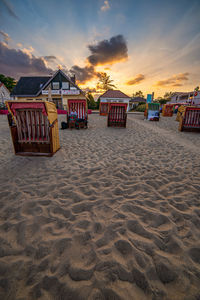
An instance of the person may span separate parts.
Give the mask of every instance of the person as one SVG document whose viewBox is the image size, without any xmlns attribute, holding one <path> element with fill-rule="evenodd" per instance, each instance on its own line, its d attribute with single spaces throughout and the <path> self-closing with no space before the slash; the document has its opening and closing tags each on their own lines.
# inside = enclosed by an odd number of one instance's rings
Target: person
<svg viewBox="0 0 200 300">
<path fill-rule="evenodd" d="M 77 118 L 77 113 L 75 109 L 73 108 L 70 114 L 70 116 Z"/>
</svg>

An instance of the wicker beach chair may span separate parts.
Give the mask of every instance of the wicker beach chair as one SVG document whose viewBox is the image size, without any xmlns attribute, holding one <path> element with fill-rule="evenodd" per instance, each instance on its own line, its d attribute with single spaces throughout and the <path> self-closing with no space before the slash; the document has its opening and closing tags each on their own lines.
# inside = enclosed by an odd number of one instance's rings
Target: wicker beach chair
<svg viewBox="0 0 200 300">
<path fill-rule="evenodd" d="M 180 119 L 179 124 L 179 131 L 185 131 L 183 130 L 194 131 L 200 131 L 200 107 L 196 107 L 186 106 L 188 107 L 184 107 L 184 111 L 183 111 L 181 116 L 178 118 Z"/>
<path fill-rule="evenodd" d="M 78 128 L 76 129 L 83 128 L 87 128 L 88 123 L 87 104 L 86 99 L 75 100 L 70 99 L 69 101 L 68 99 L 68 106 L 67 121 L 70 129 L 71 128 Z M 76 117 L 72 116 L 71 115 L 71 114 L 73 110 L 76 111 L 77 115 Z"/>
<path fill-rule="evenodd" d="M 162 116 L 171 117 L 173 116 L 173 110 L 174 104 L 166 104 L 163 106 L 162 115 Z"/>
<path fill-rule="evenodd" d="M 103 116 L 107 116 L 108 114 L 109 107 L 109 103 L 100 102 L 99 110 L 99 114 Z"/>
<path fill-rule="evenodd" d="M 147 120 L 154 121 L 159 121 L 160 113 L 160 107 L 158 103 L 147 103 L 146 106 L 145 113 L 144 111 L 144 116 Z"/>
<path fill-rule="evenodd" d="M 107 120 L 107 126 L 110 127 L 110 126 L 117 127 L 126 127 L 127 115 L 127 111 L 126 113 L 127 108 L 127 104 L 125 103 L 111 103 L 109 107 L 108 117 Z"/>
<path fill-rule="evenodd" d="M 31 155 L 42 156 L 51 156 L 60 149 L 59 139 L 58 126 L 57 112 L 55 104 L 50 102 L 44 101 L 25 101 L 9 101 L 6 103 L 9 112 L 8 119 L 10 129 L 15 153 L 16 155 L 33 156 Z"/>
</svg>

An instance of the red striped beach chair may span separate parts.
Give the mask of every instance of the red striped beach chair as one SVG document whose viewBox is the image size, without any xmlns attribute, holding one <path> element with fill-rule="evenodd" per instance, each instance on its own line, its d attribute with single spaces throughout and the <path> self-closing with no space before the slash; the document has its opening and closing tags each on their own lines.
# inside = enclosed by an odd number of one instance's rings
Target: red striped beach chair
<svg viewBox="0 0 200 300">
<path fill-rule="evenodd" d="M 73 128 L 75 127 L 79 129 L 80 128 L 87 128 L 88 121 L 87 108 L 87 104 L 86 99 L 79 99 L 75 100 L 73 99 L 69 99 L 68 102 L 68 106 L 67 121 L 69 125 L 69 128 Z M 77 116 L 75 119 L 74 117 L 72 118 L 70 117 L 71 113 L 74 109 L 75 110 L 77 114 Z"/>
<path fill-rule="evenodd" d="M 126 111 L 127 109 L 127 104 L 125 103 L 110 103 L 109 108 L 108 116 L 107 121 L 107 125 L 108 127 L 112 126 L 117 127 L 126 127 L 127 115 Z"/>
<path fill-rule="evenodd" d="M 17 155 L 33 155 L 52 156 L 60 147 L 59 140 L 58 125 L 57 112 L 55 104 L 50 102 L 44 101 L 25 101 L 9 101 L 6 103 L 9 112 L 8 119 L 9 124 L 13 143 L 16 156 Z"/>
<path fill-rule="evenodd" d="M 185 131 L 183 130 L 194 131 L 200 131 L 200 107 L 185 107 L 185 110 L 180 117 L 179 127 L 179 131 Z"/>
</svg>

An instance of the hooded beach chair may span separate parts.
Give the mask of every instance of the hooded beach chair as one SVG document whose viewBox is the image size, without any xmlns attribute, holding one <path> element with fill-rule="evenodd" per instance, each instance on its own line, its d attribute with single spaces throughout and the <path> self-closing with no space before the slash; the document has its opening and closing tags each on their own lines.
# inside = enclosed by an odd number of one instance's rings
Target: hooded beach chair
<svg viewBox="0 0 200 300">
<path fill-rule="evenodd" d="M 108 127 L 112 126 L 117 127 L 126 127 L 127 115 L 127 111 L 126 113 L 127 107 L 127 103 L 110 103 L 109 108 L 109 110 L 107 120 L 107 125 Z"/>
<path fill-rule="evenodd" d="M 75 100 L 69 99 L 68 101 L 67 120 L 70 129 L 71 128 L 87 128 L 88 121 L 87 108 L 87 103 L 86 99 L 79 99 Z M 72 113 L 74 111 L 76 112 L 76 116 L 73 116 Z"/>
<path fill-rule="evenodd" d="M 7 105 L 9 113 L 8 118 L 14 149 L 16 155 L 24 155 L 51 156 L 60 149 L 58 127 L 57 110 L 55 104 L 51 102 L 43 101 L 36 100 L 36 101 L 21 100 L 19 101 L 7 101 L 6 105 Z"/>
<path fill-rule="evenodd" d="M 173 116 L 173 110 L 174 104 L 166 104 L 163 106 L 162 115 L 162 116 L 171 117 Z"/>
<path fill-rule="evenodd" d="M 159 103 L 147 103 L 146 106 L 145 113 L 144 111 L 144 116 L 147 120 L 154 121 L 159 121 L 160 113 L 160 107 Z"/>
<path fill-rule="evenodd" d="M 180 119 L 179 124 L 179 131 L 187 130 L 190 131 L 200 131 L 200 107 L 197 107 L 185 106 L 181 116 L 178 118 Z"/>
<path fill-rule="evenodd" d="M 100 102 L 99 110 L 99 114 L 102 116 L 107 116 L 108 114 L 109 107 L 109 103 L 105 102 Z"/>
</svg>

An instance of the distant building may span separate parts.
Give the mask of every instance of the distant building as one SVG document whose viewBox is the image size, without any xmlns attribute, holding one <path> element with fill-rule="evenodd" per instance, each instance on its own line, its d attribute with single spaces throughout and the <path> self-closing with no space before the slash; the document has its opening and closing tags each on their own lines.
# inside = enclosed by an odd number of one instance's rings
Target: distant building
<svg viewBox="0 0 200 300">
<path fill-rule="evenodd" d="M 0 82 L 0 104 L 2 104 L 2 105 L 6 102 L 4 101 L 11 100 L 10 96 L 10 92 L 2 82 Z"/>
<path fill-rule="evenodd" d="M 109 103 L 116 102 L 127 103 L 127 111 L 131 110 L 130 109 L 129 102 L 131 99 L 132 98 L 128 96 L 119 90 L 109 90 L 107 91 L 99 97 L 100 101 L 100 114 L 103 115 L 107 115 L 108 111 Z"/>
<path fill-rule="evenodd" d="M 11 94 L 15 100 L 48 100 L 54 102 L 58 109 L 67 109 L 67 103 L 69 99 L 85 99 L 85 95 L 83 91 L 76 85 L 75 81 L 75 77 L 70 77 L 60 70 L 56 72 L 51 76 L 43 76 L 25 77 L 21 77 L 17 84 L 14 88 Z"/>
<path fill-rule="evenodd" d="M 134 107 L 135 104 L 136 106 L 140 103 L 146 103 L 146 99 L 142 97 L 133 97 L 129 102 L 130 109 Z"/>
<path fill-rule="evenodd" d="M 174 102 L 178 103 L 182 103 L 182 102 L 184 103 L 189 100 L 190 97 L 193 97 L 194 93 L 195 92 L 177 92 L 173 93 L 173 94 L 171 98 L 171 102 L 176 103 Z"/>
</svg>

